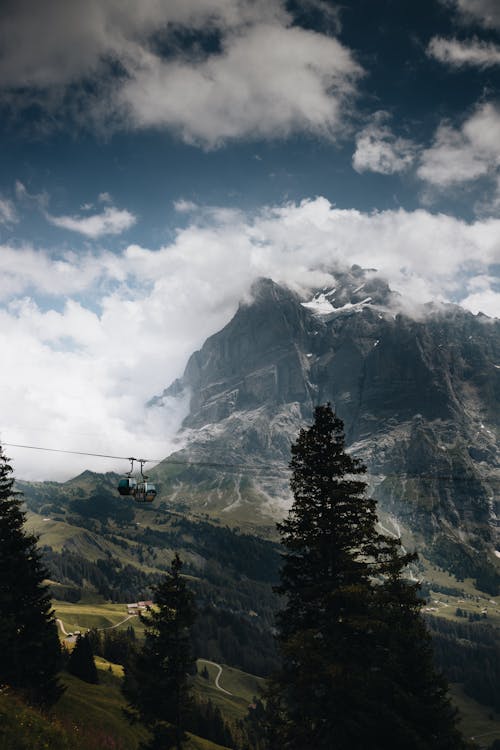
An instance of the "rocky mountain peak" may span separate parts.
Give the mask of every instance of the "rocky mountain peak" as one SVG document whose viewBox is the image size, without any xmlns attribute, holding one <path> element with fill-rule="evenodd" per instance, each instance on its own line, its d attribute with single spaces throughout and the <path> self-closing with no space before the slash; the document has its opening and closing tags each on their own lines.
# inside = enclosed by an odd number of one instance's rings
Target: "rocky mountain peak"
<svg viewBox="0 0 500 750">
<path fill-rule="evenodd" d="M 301 427 L 311 419 L 315 405 L 330 401 L 345 424 L 347 442 L 369 467 L 381 506 L 404 517 L 431 540 L 442 530 L 496 545 L 500 464 L 497 437 L 500 430 L 500 323 L 451 305 L 427 310 L 416 319 L 395 311 L 396 296 L 376 273 L 355 267 L 334 274 L 336 284 L 301 295 L 268 279 L 257 280 L 250 299 L 242 303 L 231 321 L 191 356 L 183 376 L 164 393 L 170 395 L 188 390 L 191 395 L 190 412 L 183 425 L 188 445 L 180 455 L 201 464 L 216 460 L 221 466 L 193 484 L 187 476 L 173 491 L 215 512 L 258 520 L 282 511 L 288 499 L 286 470 L 290 445 Z M 234 466 L 262 466 L 261 472 L 243 471 L 235 479 Z M 160 465 L 158 476 L 170 474 Z"/>
</svg>

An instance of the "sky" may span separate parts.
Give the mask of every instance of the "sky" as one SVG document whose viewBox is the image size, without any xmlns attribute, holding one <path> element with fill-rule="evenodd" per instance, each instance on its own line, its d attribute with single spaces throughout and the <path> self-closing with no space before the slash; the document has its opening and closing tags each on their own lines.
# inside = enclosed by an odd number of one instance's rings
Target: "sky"
<svg viewBox="0 0 500 750">
<path fill-rule="evenodd" d="M 99 471 L 128 469 L 126 462 L 13 448 L 10 443 L 161 460 L 179 445 L 175 436 L 189 405 L 172 401 L 160 409 L 145 405 L 182 373 L 190 354 L 228 322 L 258 276 L 268 276 L 302 291 L 334 281 L 334 269 L 355 264 L 377 269 L 402 296 L 407 309 L 427 301 L 456 303 L 473 312 L 500 318 L 500 2 L 494 0 L 188 0 L 3 0 L 0 12 L 0 337 L 4 365 L 0 371 L 0 437 L 20 479 L 66 479 L 87 467 Z"/>
</svg>

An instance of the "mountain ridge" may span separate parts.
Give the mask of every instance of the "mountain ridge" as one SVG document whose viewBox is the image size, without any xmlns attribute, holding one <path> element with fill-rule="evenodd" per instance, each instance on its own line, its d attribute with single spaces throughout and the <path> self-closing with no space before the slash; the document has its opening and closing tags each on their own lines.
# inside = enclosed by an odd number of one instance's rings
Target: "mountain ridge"
<svg viewBox="0 0 500 750">
<path fill-rule="evenodd" d="M 236 522 L 243 519 L 258 525 L 283 514 L 290 501 L 286 472 L 290 446 L 302 426 L 312 419 L 314 405 L 330 401 L 345 424 L 347 446 L 368 465 L 370 486 L 383 509 L 393 514 L 424 538 L 429 550 L 443 532 L 468 548 L 477 549 L 494 565 L 498 541 L 500 454 L 496 444 L 500 428 L 500 321 L 473 314 L 455 305 L 427 306 L 416 318 L 398 311 L 399 299 L 374 272 L 354 267 L 331 289 L 314 290 L 308 298 L 269 279 L 258 280 L 251 301 L 241 304 L 233 319 L 190 357 L 183 376 L 155 399 L 158 406 L 164 397 L 190 392 L 190 411 L 183 424 L 185 447 L 170 458 L 198 464 L 197 468 L 172 471 L 167 459 L 152 470 L 168 498 Z M 258 468 L 252 473 L 244 469 L 249 463 Z"/>
</svg>

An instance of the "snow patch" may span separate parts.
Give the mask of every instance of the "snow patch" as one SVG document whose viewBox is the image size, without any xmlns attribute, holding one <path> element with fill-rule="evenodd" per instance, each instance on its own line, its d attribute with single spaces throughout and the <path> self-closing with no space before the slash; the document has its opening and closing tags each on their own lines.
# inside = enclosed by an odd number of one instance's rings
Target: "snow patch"
<svg viewBox="0 0 500 750">
<path fill-rule="evenodd" d="M 308 309 L 310 309 L 316 314 L 323 315 L 332 313 L 335 309 L 331 303 L 326 298 L 325 294 L 322 293 L 317 295 L 309 302 L 301 303 L 302 306 Z"/>
<path fill-rule="evenodd" d="M 302 306 L 310 310 L 317 315 L 328 315 L 337 314 L 351 310 L 358 311 L 371 302 L 372 298 L 368 297 L 361 301 L 356 303 L 351 303 L 349 302 L 340 307 L 336 308 L 326 298 L 325 294 L 321 293 L 315 296 L 310 302 L 305 302 L 301 303 Z"/>
</svg>

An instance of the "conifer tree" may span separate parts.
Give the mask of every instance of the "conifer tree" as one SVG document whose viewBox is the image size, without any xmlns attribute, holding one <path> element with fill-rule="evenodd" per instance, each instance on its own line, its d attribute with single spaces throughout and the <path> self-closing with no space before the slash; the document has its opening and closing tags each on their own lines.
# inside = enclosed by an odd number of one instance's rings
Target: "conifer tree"
<svg viewBox="0 0 500 750">
<path fill-rule="evenodd" d="M 25 530 L 25 515 L 21 508 L 20 494 L 15 492 L 11 466 L 0 447 L 0 641 L 2 652 L 0 663 L 0 685 L 8 685 L 22 693 L 29 702 L 40 707 L 49 707 L 55 703 L 63 691 L 57 675 L 61 665 L 61 651 L 48 588 L 44 583 L 47 573 L 41 561 L 36 537 Z"/>
<path fill-rule="evenodd" d="M 67 669 L 69 673 L 86 682 L 92 684 L 99 684 L 99 679 L 92 649 L 91 640 L 87 634 L 83 636 L 78 635 L 75 645 L 69 657 L 67 665 Z"/>
<path fill-rule="evenodd" d="M 346 453 L 342 423 L 328 405 L 316 408 L 314 425 L 301 431 L 292 449 L 291 480 L 294 501 L 288 517 L 278 527 L 284 549 L 280 592 L 287 600 L 278 617 L 278 639 L 282 655 L 282 668 L 272 679 L 267 698 L 269 720 L 266 728 L 269 746 L 274 749 L 299 750 L 310 748 L 317 750 L 386 750 L 392 746 L 409 750 L 440 750 L 463 747 L 446 694 L 446 686 L 434 671 L 428 637 L 420 613 L 421 604 L 414 585 L 403 580 L 402 571 L 416 556 L 402 553 L 399 540 L 377 533 L 376 501 L 365 496 L 366 483 L 360 478 L 366 467 Z M 410 668 L 420 673 L 413 684 Z M 432 719 L 434 728 L 420 724 Z M 418 709 L 412 717 L 411 707 Z"/>
<path fill-rule="evenodd" d="M 152 739 L 144 748 L 149 750 L 173 748 L 181 749 L 185 740 L 185 730 L 191 705 L 191 698 L 188 674 L 193 669 L 194 661 L 191 655 L 191 627 L 194 621 L 194 610 L 193 597 L 181 575 L 182 562 L 177 552 L 171 564 L 171 571 L 154 590 L 155 607 L 146 614 L 140 614 L 141 621 L 146 625 L 144 645 L 129 661 L 125 669 L 124 693 L 131 707 L 131 717 L 144 723 L 152 733 Z"/>
</svg>

